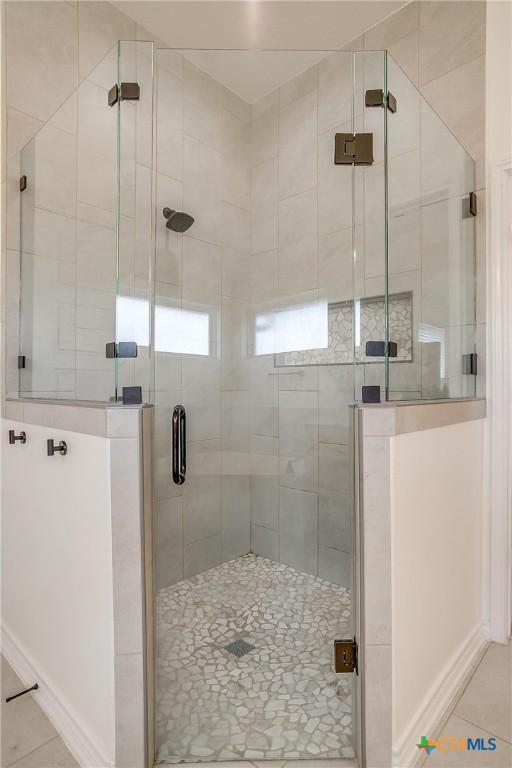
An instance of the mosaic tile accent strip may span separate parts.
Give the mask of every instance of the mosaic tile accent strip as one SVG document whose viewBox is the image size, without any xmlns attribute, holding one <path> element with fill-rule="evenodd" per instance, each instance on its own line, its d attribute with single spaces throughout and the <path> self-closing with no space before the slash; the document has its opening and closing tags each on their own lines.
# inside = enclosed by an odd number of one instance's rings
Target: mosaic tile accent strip
<svg viewBox="0 0 512 768">
<path fill-rule="evenodd" d="M 354 362 L 353 345 L 353 301 L 347 301 L 330 304 L 328 310 L 328 348 L 288 352 L 276 355 L 276 366 L 322 365 L 329 364 L 350 364 Z M 389 299 L 389 319 L 390 339 L 397 342 L 398 354 L 391 362 L 407 362 L 412 361 L 413 344 L 412 293 L 408 292 L 401 294 L 390 294 Z M 365 352 L 366 341 L 384 339 L 385 317 L 384 296 L 363 299 L 360 304 L 360 346 L 356 348 L 355 362 L 382 362 L 384 358 L 366 357 Z"/>
<path fill-rule="evenodd" d="M 333 669 L 333 639 L 341 633 L 350 635 L 350 594 L 347 589 L 259 556 L 245 555 L 159 591 L 156 597 L 156 694 L 157 760 L 161 763 L 210 761 L 352 757 L 352 676 L 335 675 Z M 225 648 L 239 639 L 254 646 L 254 650 L 238 658 Z"/>
</svg>

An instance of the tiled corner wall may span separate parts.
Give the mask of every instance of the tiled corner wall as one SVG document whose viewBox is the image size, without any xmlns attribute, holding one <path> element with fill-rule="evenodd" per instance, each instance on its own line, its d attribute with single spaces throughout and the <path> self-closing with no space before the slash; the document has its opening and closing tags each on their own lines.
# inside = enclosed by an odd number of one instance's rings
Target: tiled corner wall
<svg viewBox="0 0 512 768">
<path fill-rule="evenodd" d="M 332 165 L 332 131 L 352 121 L 352 56 L 334 53 L 252 105 L 251 144 L 251 210 L 252 218 L 250 272 L 251 303 L 253 315 L 294 306 L 304 301 L 315 302 L 319 297 L 334 302 L 352 299 L 351 220 L 352 212 L 351 175 Z M 250 358 L 251 534 L 252 551 L 339 584 L 351 586 L 352 519 L 351 440 L 352 365 L 276 367 L 273 353 Z"/>
<path fill-rule="evenodd" d="M 181 239 L 162 228 L 157 237 L 157 302 L 208 312 L 211 330 L 210 349 L 222 349 L 222 359 L 171 355 L 162 352 L 156 359 L 157 443 L 157 488 L 162 546 L 179 539 L 183 558 L 167 557 L 161 584 L 248 549 L 248 541 L 253 550 L 346 584 L 351 537 L 347 521 L 336 520 L 333 510 L 351 496 L 338 468 L 348 466 L 350 438 L 348 419 L 352 380 L 349 366 L 304 367 L 278 373 L 269 358 L 246 360 L 246 309 L 322 287 L 331 301 L 351 297 L 349 196 L 333 175 L 329 139 L 333 129 L 345 125 L 350 116 L 340 94 L 347 85 L 331 57 L 250 108 L 191 65 L 168 53 L 159 73 L 176 109 L 159 103 L 159 124 L 165 127 L 158 144 L 157 213 L 165 205 L 202 210 L 191 232 Z M 46 2 L 44 19 L 38 3 L 7 2 L 4 7 L 7 32 L 7 251 L 4 262 L 7 283 L 6 326 L 9 389 L 16 389 L 17 315 L 19 232 L 19 151 L 120 39 L 152 39 L 145 31 L 111 5 L 103 2 Z M 479 215 L 477 219 L 477 333 L 481 364 L 485 331 L 485 282 L 483 188 L 485 3 L 480 2 L 414 2 L 365 34 L 352 48 L 387 49 L 478 162 Z M 170 409 L 187 394 L 186 405 L 198 414 L 190 438 L 189 473 L 197 475 L 197 499 L 186 501 L 169 489 Z M 95 305 L 83 330 L 101 335 L 102 344 L 111 329 L 99 326 Z M 223 540 L 221 532 L 230 520 L 234 524 L 232 541 Z M 184 508 L 194 509 L 192 529 L 184 526 Z M 94 363 L 89 372 L 91 382 L 102 378 Z M 234 246 L 227 248 L 220 233 L 226 232 Z M 98 238 L 87 237 L 89 255 Z M 477 386 L 482 394 L 483 376 L 480 372 Z M 300 525 L 290 516 L 299 509 Z"/>
</svg>

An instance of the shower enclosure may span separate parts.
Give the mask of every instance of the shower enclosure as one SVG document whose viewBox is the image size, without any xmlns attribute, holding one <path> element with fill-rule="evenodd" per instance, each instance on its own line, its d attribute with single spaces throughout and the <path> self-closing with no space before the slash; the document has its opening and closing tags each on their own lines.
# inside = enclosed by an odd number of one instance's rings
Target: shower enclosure
<svg viewBox="0 0 512 768">
<path fill-rule="evenodd" d="M 475 291 L 474 162 L 386 52 L 202 51 L 153 50 L 151 42 L 120 42 L 21 153 L 21 276 L 19 330 L 19 396 L 150 403 L 154 405 L 154 512 L 153 517 L 154 643 L 148 642 L 149 762 L 211 761 L 357 757 L 364 766 L 363 701 L 364 649 L 359 588 L 358 443 L 353 415 L 359 401 L 459 398 L 475 396 Z M 359 676 L 350 672 L 359 643 Z"/>
</svg>

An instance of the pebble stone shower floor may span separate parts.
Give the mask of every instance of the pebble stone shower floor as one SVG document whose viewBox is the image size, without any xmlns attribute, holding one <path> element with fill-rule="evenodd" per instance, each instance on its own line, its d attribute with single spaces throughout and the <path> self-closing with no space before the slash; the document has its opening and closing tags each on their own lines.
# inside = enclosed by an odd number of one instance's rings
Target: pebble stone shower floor
<svg viewBox="0 0 512 768">
<path fill-rule="evenodd" d="M 237 760 L 323 758 L 353 757 L 351 742 L 352 724 L 351 677 L 333 673 L 333 642 L 336 632 L 350 621 L 350 591 L 319 578 L 255 555 L 245 555 L 157 592 L 156 602 L 157 638 L 156 681 L 157 761 L 163 763 Z M 239 657 L 225 648 L 239 639 L 254 647 L 249 650 L 237 642 Z"/>
</svg>

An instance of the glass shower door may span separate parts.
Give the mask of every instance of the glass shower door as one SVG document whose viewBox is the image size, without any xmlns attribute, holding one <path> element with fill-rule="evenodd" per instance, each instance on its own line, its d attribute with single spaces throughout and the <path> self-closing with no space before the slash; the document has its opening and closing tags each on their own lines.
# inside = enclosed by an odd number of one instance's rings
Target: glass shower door
<svg viewBox="0 0 512 768">
<path fill-rule="evenodd" d="M 353 637 L 354 582 L 353 427 L 353 167 L 334 165 L 335 133 L 354 131 L 354 55 L 350 52 L 157 51 L 154 351 L 155 366 L 156 758 L 159 762 L 350 757 L 354 754 L 352 676 L 335 672 L 334 641 Z M 186 482 L 176 484 L 171 471 L 172 415 L 179 405 L 186 418 Z"/>
</svg>

